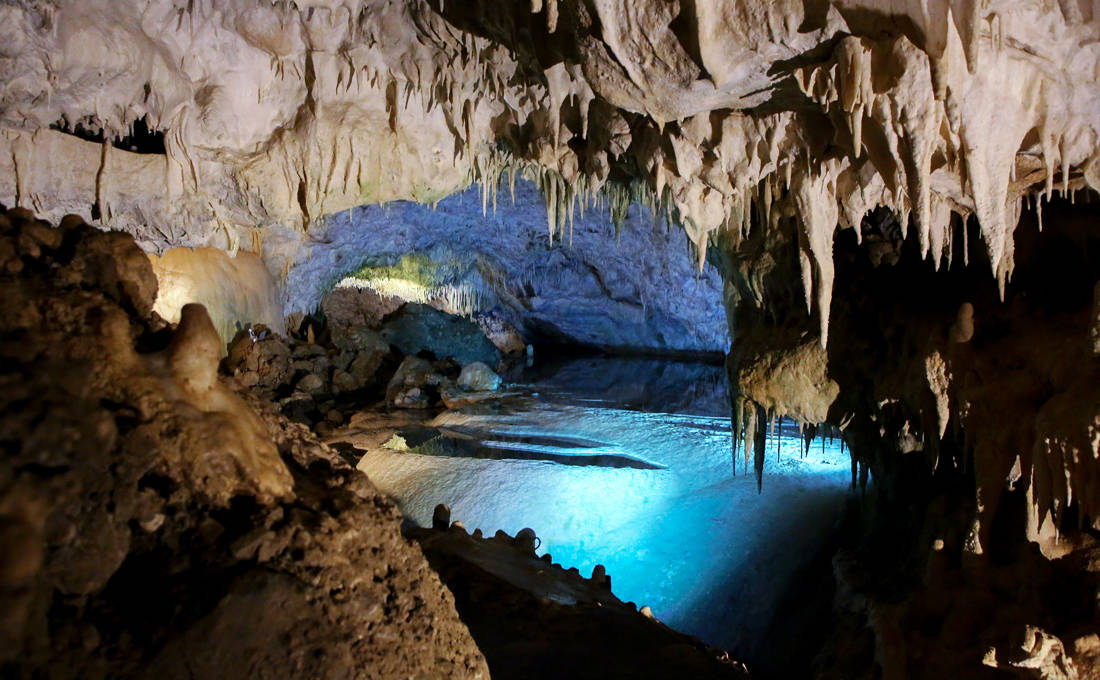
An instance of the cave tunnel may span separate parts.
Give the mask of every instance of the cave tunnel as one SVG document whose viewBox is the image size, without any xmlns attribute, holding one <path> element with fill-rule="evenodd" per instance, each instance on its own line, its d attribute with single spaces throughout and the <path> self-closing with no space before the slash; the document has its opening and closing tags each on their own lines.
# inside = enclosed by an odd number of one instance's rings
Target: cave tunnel
<svg viewBox="0 0 1100 680">
<path fill-rule="evenodd" d="M 0 673 L 11 678 L 860 678 L 1100 678 L 1100 8 L 1089 2 L 690 2 L 254 0 L 14 2 L 0 6 L 0 294 Z"/>
</svg>

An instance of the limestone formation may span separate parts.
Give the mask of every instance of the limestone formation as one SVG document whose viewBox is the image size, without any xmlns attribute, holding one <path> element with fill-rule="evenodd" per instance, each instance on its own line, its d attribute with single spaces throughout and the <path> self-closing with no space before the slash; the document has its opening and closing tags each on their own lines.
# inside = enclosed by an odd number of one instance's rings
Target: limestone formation
<svg viewBox="0 0 1100 680">
<path fill-rule="evenodd" d="M 457 623 L 397 626 L 414 586 L 407 580 L 386 595 L 324 548 L 353 523 L 331 501 L 307 506 L 322 528 L 301 519 L 292 501 L 304 473 L 213 366 L 236 321 L 279 327 L 280 319 L 241 319 L 231 295 L 262 279 L 261 294 L 295 314 L 362 264 L 341 251 L 337 223 L 354 226 L 357 206 L 407 200 L 430 204 L 476 183 L 483 213 L 514 195 L 517 175 L 531 180 L 543 197 L 549 243 L 567 249 L 575 216 L 598 204 L 618 226 L 638 203 L 685 235 L 698 266 L 719 262 L 728 324 L 734 470 L 745 470 L 750 448 L 759 485 L 769 421 L 790 416 L 812 432 L 840 434 L 851 448 L 856 537 L 834 561 L 839 622 L 818 666 L 822 677 L 975 677 L 993 672 L 1072 677 L 1096 666 L 1096 532 L 1100 530 L 1100 306 L 1096 196 L 1100 186 L 1100 8 L 1095 0 L 630 0 L 468 0 L 273 0 L 16 0 L 0 5 L 0 200 L 8 207 L 0 254 L 6 308 L 4 350 L 22 369 L 6 378 L 17 463 L 4 463 L 1 536 L 19 548 L 4 558 L 4 635 L 30 635 L 28 664 L 46 659 L 45 616 L 72 611 L 54 646 L 73 673 L 108 674 L 87 648 L 106 647 L 125 666 L 145 642 L 181 659 L 212 631 L 243 631 L 246 614 L 268 604 L 307 612 L 343 642 L 328 660 L 370 659 L 376 646 L 357 646 L 367 612 L 387 622 L 386 634 L 431 645 L 443 634 L 461 651 L 424 652 L 456 674 L 484 670 Z M 307 420 L 328 419 L 326 385 L 350 388 L 381 370 L 374 362 L 393 343 L 409 358 L 386 396 L 394 406 L 431 405 L 449 380 L 416 353 L 494 364 L 498 351 L 479 329 L 401 320 L 424 312 L 410 305 L 394 313 L 389 333 L 332 331 L 333 351 L 315 323 L 292 349 L 264 339 L 231 348 L 230 361 L 257 366 L 253 383 Z M 226 593 L 202 593 L 200 611 L 155 611 L 193 631 L 172 643 L 96 629 L 95 615 L 132 624 L 145 613 L 108 609 L 116 576 L 140 577 L 143 563 L 125 564 L 134 549 L 171 575 L 163 560 L 194 540 L 213 545 L 239 528 L 216 518 L 180 525 L 179 508 L 232 512 L 240 500 L 278 539 L 256 555 L 298 555 L 270 573 L 245 575 Z M 179 296 L 180 326 L 171 332 L 154 308 L 155 278 L 146 255 L 184 247 L 221 249 L 267 269 L 227 275 L 211 297 Z M 349 593 L 349 581 L 369 589 L 356 616 L 332 615 L 326 604 Z M 303 625 L 286 667 L 305 668 L 315 626 Z M 291 622 L 273 614 L 252 639 L 274 641 Z M 61 224 L 54 230 L 30 217 L 29 209 Z M 138 462 L 112 467 L 105 451 Z M 129 490 L 109 501 L 111 483 Z"/>
<path fill-rule="evenodd" d="M 176 248 L 165 252 L 163 256 L 149 255 L 158 283 L 158 290 L 154 310 L 169 322 L 178 323 L 183 305 L 190 303 L 201 303 L 216 316 L 213 320 L 224 345 L 230 341 L 240 329 L 254 323 L 259 323 L 279 332 L 284 332 L 282 304 L 273 278 L 256 254 L 240 251 L 234 258 L 215 248 Z"/>
<path fill-rule="evenodd" d="M 53 212 L 78 211 L 135 231 L 150 248 L 186 243 L 259 250 L 278 227 L 311 231 L 330 213 L 398 197 L 431 201 L 474 179 L 495 202 L 501 174 L 532 173 L 548 197 L 550 234 L 564 230 L 575 206 L 606 190 L 618 206 L 630 194 L 611 169 L 630 159 L 647 200 L 677 209 L 702 257 L 708 237 L 720 229 L 743 235 L 754 212 L 766 223 L 785 214 L 800 215 L 805 293 L 818 301 L 820 328 L 826 329 L 831 285 L 829 239 L 835 227 L 856 227 L 862 213 L 879 204 L 914 218 L 922 253 L 938 263 L 954 249 L 948 228 L 951 215 L 977 215 L 992 272 L 1003 287 L 1013 268 L 1011 235 L 1024 198 L 1077 191 L 1096 177 L 1097 132 L 1095 111 L 1098 20 L 1089 3 L 924 2 L 885 7 L 877 2 L 770 3 L 766 8 L 730 1 L 700 7 L 648 1 L 625 7 L 556 2 L 522 7 L 485 0 L 469 8 L 367 1 L 257 7 L 221 0 L 193 5 L 14 4 L 5 9 L 4 171 L 3 199 Z M 147 216 L 168 215 L 174 231 L 159 234 Z M 131 135 L 139 119 L 157 145 Z M 77 129 L 100 135 L 101 143 L 64 134 Z M 141 31 L 130 30 L 120 16 L 139 17 Z M 58 157 L 68 166 L 60 182 L 53 179 Z M 288 247 L 280 236 L 269 257 Z M 138 152 L 163 146 L 163 155 Z"/>
</svg>

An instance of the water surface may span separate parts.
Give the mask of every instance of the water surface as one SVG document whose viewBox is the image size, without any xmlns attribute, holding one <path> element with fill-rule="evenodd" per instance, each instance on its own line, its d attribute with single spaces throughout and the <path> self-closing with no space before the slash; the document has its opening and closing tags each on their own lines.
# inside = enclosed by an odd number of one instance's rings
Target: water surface
<svg viewBox="0 0 1100 680">
<path fill-rule="evenodd" d="M 428 526 L 436 503 L 451 505 L 453 518 L 490 536 L 499 529 L 513 535 L 524 526 L 533 528 L 541 540 L 540 553 L 550 552 L 554 561 L 588 574 L 598 563 L 606 566 L 616 596 L 649 607 L 662 622 L 728 650 L 758 649 L 777 604 L 799 572 L 833 532 L 847 497 L 850 463 L 837 442 L 815 442 L 804 456 L 797 429 L 788 423 L 780 437 L 769 440 L 763 492 L 758 494 L 754 477 L 732 462 L 725 378 L 722 366 L 654 360 L 588 357 L 544 363 L 509 376 L 527 396 L 514 405 L 445 412 L 425 427 L 432 429 L 418 453 L 380 449 L 365 454 L 360 466 L 383 491 L 395 497 L 409 520 Z"/>
</svg>

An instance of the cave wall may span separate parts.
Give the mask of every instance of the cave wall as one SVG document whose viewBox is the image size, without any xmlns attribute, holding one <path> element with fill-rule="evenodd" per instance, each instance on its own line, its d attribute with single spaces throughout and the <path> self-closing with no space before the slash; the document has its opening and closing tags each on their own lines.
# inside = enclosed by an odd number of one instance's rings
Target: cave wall
<svg viewBox="0 0 1100 680">
<path fill-rule="evenodd" d="M 239 330 L 255 323 L 260 323 L 277 332 L 285 332 L 282 297 L 275 281 L 260 258 L 254 254 L 242 251 L 231 257 L 223 250 L 208 247 L 196 249 L 177 248 L 166 251 L 163 255 L 150 254 L 149 259 L 158 284 L 156 300 L 152 309 L 170 323 L 178 323 L 184 306 L 191 303 L 200 303 L 207 309 L 223 343 L 228 344 Z"/>
<path fill-rule="evenodd" d="M 452 314 L 488 313 L 519 330 L 531 343 L 552 342 L 631 351 L 725 353 L 729 338 L 721 303 L 721 279 L 716 267 L 708 263 L 701 272 L 681 229 L 634 205 L 620 226 L 612 226 L 608 206 L 592 206 L 574 218 L 566 233 L 551 243 L 546 230 L 546 206 L 533 183 L 518 179 L 513 192 L 500 194 L 495 205 L 484 205 L 477 190 L 472 189 L 429 206 L 401 203 L 359 208 L 331 216 L 323 236 L 289 271 L 286 288 L 292 292 L 287 311 L 312 311 L 336 280 L 345 285 L 373 287 L 400 298 L 433 304 Z"/>
<path fill-rule="evenodd" d="M 1075 204 L 1060 199 L 1046 206 L 1041 233 L 1037 213 L 1025 212 L 1015 237 L 1016 269 L 1002 300 L 996 283 L 983 270 L 988 257 L 976 243 L 976 224 L 954 223 L 952 260 L 939 268 L 922 258 L 914 233 L 904 237 L 895 217 L 883 211 L 863 219 L 859 244 L 853 229 L 835 237 L 836 284 L 828 349 L 797 285 L 797 239 L 758 236 L 726 245 L 727 299 L 735 339 L 727 363 L 734 397 L 735 458 L 751 461 L 765 486 L 767 463 L 758 453 L 768 419 L 782 415 L 798 419 L 813 431 L 820 421 L 844 438 L 852 453 L 852 486 L 861 494 L 859 541 L 852 542 L 853 559 L 833 561 L 842 595 L 837 608 L 867 636 L 871 651 L 860 661 L 842 661 L 840 649 L 860 636 L 835 634 L 825 677 L 860 677 L 874 666 L 886 677 L 927 677 L 980 674 L 983 668 L 1094 668 L 1092 637 L 1097 625 L 1092 601 L 1096 591 L 1097 467 L 1100 457 L 1100 360 L 1094 344 L 1099 241 L 1093 226 L 1100 215 L 1100 201 L 1093 194 Z M 921 627 L 922 616 L 946 622 L 943 627 Z M 1078 677 L 1074 670 L 1042 677 Z"/>
</svg>

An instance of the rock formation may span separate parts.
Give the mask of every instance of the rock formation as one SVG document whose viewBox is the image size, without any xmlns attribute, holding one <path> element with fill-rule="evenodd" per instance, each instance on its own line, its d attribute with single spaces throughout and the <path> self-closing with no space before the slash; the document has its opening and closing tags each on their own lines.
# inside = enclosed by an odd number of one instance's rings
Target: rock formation
<svg viewBox="0 0 1100 680">
<path fill-rule="evenodd" d="M 777 414 L 843 434 L 853 453 L 853 484 L 865 488 L 861 540 L 833 564 L 845 598 L 825 677 L 935 677 L 1006 673 L 1086 678 L 1096 663 L 1095 531 L 1100 530 L 1100 330 L 1095 191 L 1100 188 L 1100 8 L 1094 0 L 806 0 L 693 2 L 349 0 L 17 1 L 0 8 L 0 203 L 32 209 L 55 221 L 68 212 L 133 235 L 146 252 L 201 246 L 254 253 L 267 266 L 286 303 L 312 294 L 291 271 L 307 271 L 345 210 L 398 199 L 431 203 L 476 182 L 485 212 L 513 190 L 517 174 L 534 181 L 545 202 L 549 242 L 565 242 L 575 213 L 601 200 L 616 222 L 637 202 L 685 229 L 698 263 L 720 258 L 732 346 L 727 361 L 733 394 L 734 454 L 763 474 L 761 439 Z M 45 228 L 22 217 L 27 226 L 0 246 L 7 276 L 68 289 L 72 304 L 14 303 L 8 325 L 37 339 L 11 343 L 25 367 L 48 345 L 77 364 L 33 373 L 78 375 L 76 395 L 41 410 L 82 409 L 65 420 L 97 431 L 102 412 L 130 409 L 136 422 L 163 409 L 186 413 L 150 426 L 220 444 L 213 455 L 160 456 L 167 477 L 216 504 L 245 493 L 261 508 L 288 504 L 290 478 L 256 421 L 238 398 L 212 375 L 209 362 L 218 350 L 208 316 L 187 308 L 171 343 L 149 325 L 154 283 L 142 252 L 117 246 L 122 235 Z M 113 560 L 52 584 L 91 616 L 90 593 L 107 584 L 123 553 L 112 547 Z M 80 316 L 80 283 L 87 274 L 115 311 Z M 67 252 L 74 233 L 88 243 L 48 274 L 35 269 L 43 249 Z M 56 565 L 81 565 L 84 532 L 73 530 Z M 24 590 L 43 566 L 33 554 L 10 570 Z M 19 518 L 6 532 L 30 546 L 44 529 Z M 112 370 L 140 374 L 148 387 L 120 395 Z M 324 271 L 333 283 L 361 265 L 334 255 Z M 120 546 L 126 531 L 106 519 L 98 545 Z M 26 474 L 53 480 L 51 464 L 37 461 Z M 212 308 L 219 324 L 235 315 Z"/>
<path fill-rule="evenodd" d="M 770 419 L 784 415 L 805 423 L 828 422 L 840 427 L 852 453 L 852 485 L 861 490 L 862 541 L 854 541 L 833 561 L 840 594 L 838 610 L 851 628 L 835 634 L 822 677 L 864 677 L 868 666 L 878 666 L 885 677 L 983 676 L 980 661 L 997 668 L 1073 664 L 1075 644 L 1097 630 L 1096 608 L 1067 602 L 1093 602 L 1097 589 L 1094 503 L 1100 409 L 1100 368 L 1088 337 L 1098 241 L 1082 226 L 1098 218 L 1097 202 L 1076 206 L 1057 200 L 1047 208 L 1045 230 L 1039 233 L 1036 214 L 1026 212 L 1016 235 L 1016 273 L 1002 301 L 994 279 L 959 261 L 938 271 L 921 257 L 917 240 L 890 233 L 892 219 L 869 216 L 861 225 L 863 241 L 888 243 L 889 256 L 877 261 L 850 233 L 835 239 L 836 292 L 832 305 L 834 321 L 827 350 L 821 347 L 815 322 L 806 314 L 797 275 L 796 238 L 766 242 L 761 234 L 726 250 L 729 269 L 746 272 L 726 287 L 735 340 L 727 364 L 735 393 L 734 422 L 737 471 L 753 466 L 765 486 L 767 464 L 760 453 Z M 1030 625 L 1049 641 L 1020 650 Z M 762 250 L 782 265 L 762 270 Z M 1079 677 L 1076 671 L 1038 677 Z M 1080 662 L 1082 674 L 1095 663 L 1087 659 Z"/>
<path fill-rule="evenodd" d="M 0 214 L 1 290 L 11 311 L 0 324 L 3 459 L 0 469 L 0 666 L 9 677 L 286 677 L 488 677 L 486 664 L 454 610 L 453 600 L 418 551 L 400 536 L 398 511 L 372 485 L 304 427 L 291 423 L 217 373 L 222 344 L 204 307 L 187 304 L 174 331 L 151 310 L 157 283 L 148 261 L 127 235 L 100 232 L 75 217 L 56 230 L 18 210 Z"/>
</svg>

